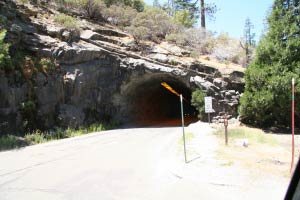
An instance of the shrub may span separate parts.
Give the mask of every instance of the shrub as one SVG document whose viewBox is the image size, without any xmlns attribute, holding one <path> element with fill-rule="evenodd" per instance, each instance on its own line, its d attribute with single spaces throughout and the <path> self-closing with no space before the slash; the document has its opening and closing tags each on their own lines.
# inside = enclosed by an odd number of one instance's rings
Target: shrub
<svg viewBox="0 0 300 200">
<path fill-rule="evenodd" d="M 103 12 L 103 17 L 109 22 L 114 25 L 116 25 L 122 28 L 123 27 L 130 26 L 132 22 L 136 16 L 137 15 L 137 11 L 134 9 L 130 7 L 126 6 L 122 6 L 112 5 Z"/>
<path fill-rule="evenodd" d="M 132 7 L 138 11 L 139 12 L 140 12 L 144 11 L 145 3 L 141 0 L 133 0 L 132 3 Z"/>
<path fill-rule="evenodd" d="M 133 8 L 139 12 L 142 12 L 144 9 L 145 4 L 144 4 L 143 0 L 104 0 L 105 3 L 107 7 L 110 7 L 111 5 L 124 6 L 128 6 Z"/>
<path fill-rule="evenodd" d="M 65 9 L 69 10 L 74 9 L 82 8 L 85 3 L 88 0 L 54 0 L 60 5 L 61 9 L 65 10 Z"/>
<path fill-rule="evenodd" d="M 192 94 L 191 105 L 194 106 L 199 113 L 198 116 L 199 119 L 202 119 L 204 114 L 205 114 L 204 103 L 204 97 L 207 95 L 199 89 L 196 89 Z"/>
<path fill-rule="evenodd" d="M 166 40 L 167 40 L 180 46 L 188 49 L 194 52 L 198 52 L 200 54 L 206 54 L 211 52 L 215 42 L 214 38 L 212 33 L 207 31 L 203 29 L 193 28 L 187 28 L 189 29 L 177 27 L 178 31 L 171 33 L 166 36 Z"/>
<path fill-rule="evenodd" d="M 4 42 L 4 39 L 6 35 L 6 30 L 0 30 L 0 70 L 3 70 L 7 71 L 11 69 L 11 59 L 9 53 L 9 47 L 10 45 Z"/>
<path fill-rule="evenodd" d="M 30 134 L 26 134 L 25 137 L 25 138 L 29 144 L 36 144 L 43 143 L 47 141 L 47 138 L 45 134 L 39 130 L 36 130 L 36 131 Z"/>
<path fill-rule="evenodd" d="M 27 132 L 34 130 L 37 124 L 36 123 L 36 107 L 35 103 L 31 100 L 27 100 L 29 101 L 22 102 L 20 105 L 20 110 L 22 118 L 23 123 L 23 127 L 22 128 Z"/>
<path fill-rule="evenodd" d="M 6 17 L 2 15 L 0 15 L 0 30 L 2 30 L 7 23 L 7 17 Z"/>
<path fill-rule="evenodd" d="M 176 10 L 174 17 L 173 15 L 173 20 L 174 22 L 184 26 L 185 27 L 191 28 L 196 22 L 196 18 L 190 18 L 190 14 L 189 10 L 178 10 L 177 12 Z"/>
<path fill-rule="evenodd" d="M 20 142 L 19 142 L 17 137 L 12 135 L 5 135 L 0 137 L 0 150 L 4 150 L 16 148 L 21 146 Z"/>
<path fill-rule="evenodd" d="M 71 16 L 64 14 L 59 14 L 54 17 L 54 22 L 55 22 L 65 28 L 66 32 L 61 32 L 61 39 L 70 43 L 75 40 L 77 40 L 80 36 L 80 29 L 76 19 Z"/>
<path fill-rule="evenodd" d="M 227 33 L 221 33 L 217 39 L 216 38 L 216 43 L 214 48 L 213 49 L 212 53 L 213 57 L 223 62 L 228 61 L 230 61 L 238 64 L 242 63 L 243 59 L 243 50 L 241 46 L 240 45 L 240 41 L 229 37 Z"/>
<path fill-rule="evenodd" d="M 55 70 L 56 69 L 56 65 L 55 65 L 54 61 L 53 61 L 49 58 L 42 58 L 37 62 L 36 66 L 38 67 L 39 71 L 43 72 L 44 74 L 48 74 L 47 73 Z"/>
<path fill-rule="evenodd" d="M 174 29 L 174 25 L 170 17 L 162 10 L 158 8 L 148 8 L 143 12 L 137 14 L 137 15 L 132 22 L 132 24 L 127 30 L 133 35 L 136 40 L 141 40 L 139 39 L 146 40 L 151 40 L 155 42 L 159 42 L 160 40 L 164 39 L 167 34 L 171 33 Z"/>
<path fill-rule="evenodd" d="M 105 4 L 102 0 L 86 0 L 83 5 L 83 9 L 85 10 L 86 14 L 89 18 L 102 19 L 104 18 L 103 15 L 105 11 L 107 8 Z"/>
<path fill-rule="evenodd" d="M 71 16 L 67 15 L 62 13 L 63 14 L 59 14 L 54 17 L 54 23 L 55 21 L 58 25 L 59 24 L 68 30 L 80 29 L 79 28 L 79 27 L 77 23 L 76 19 Z"/>
</svg>

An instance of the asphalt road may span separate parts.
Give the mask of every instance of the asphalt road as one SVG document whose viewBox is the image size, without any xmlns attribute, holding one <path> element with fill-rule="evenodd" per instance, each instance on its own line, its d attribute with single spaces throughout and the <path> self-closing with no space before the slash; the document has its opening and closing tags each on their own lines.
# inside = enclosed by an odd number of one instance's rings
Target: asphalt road
<svg viewBox="0 0 300 200">
<path fill-rule="evenodd" d="M 229 173 L 216 169 L 217 164 L 213 158 L 213 153 L 217 144 L 213 137 L 209 135 L 211 128 L 203 123 L 195 128 L 200 132 L 194 141 L 186 146 L 190 149 L 188 157 L 189 163 L 185 164 L 181 145 L 179 141 L 182 134 L 180 127 L 123 129 L 103 132 L 27 147 L 19 150 L 0 152 L 0 200 L 16 200 L 21 199 L 36 200 L 46 199 L 55 200 L 65 199 L 106 200 L 121 200 L 194 199 L 277 199 L 281 199 L 276 191 L 274 196 L 269 196 L 265 189 L 273 190 L 272 181 L 270 186 L 252 190 L 244 186 L 244 181 L 247 174 L 241 171 L 241 176 L 233 177 L 238 172 L 232 169 Z M 286 188 L 281 188 L 278 194 L 282 195 Z M 259 192 L 267 195 L 262 197 Z M 254 195 L 247 195 L 252 191 Z"/>
</svg>

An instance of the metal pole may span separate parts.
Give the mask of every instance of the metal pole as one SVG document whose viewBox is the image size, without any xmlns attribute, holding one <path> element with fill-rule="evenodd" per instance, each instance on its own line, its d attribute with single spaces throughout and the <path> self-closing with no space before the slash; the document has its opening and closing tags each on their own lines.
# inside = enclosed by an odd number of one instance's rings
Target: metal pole
<svg viewBox="0 0 300 200">
<path fill-rule="evenodd" d="M 184 124 L 184 120 L 183 107 L 183 99 L 181 94 L 180 93 L 180 98 L 181 112 L 182 124 L 183 138 L 184 151 L 185 163 L 187 163 L 186 149 L 185 138 Z"/>
<path fill-rule="evenodd" d="M 225 113 L 224 117 L 224 121 L 225 133 L 225 145 L 228 145 L 228 121 L 226 113 Z"/>
<path fill-rule="evenodd" d="M 295 98 L 294 93 L 294 87 L 295 81 L 293 77 L 292 80 L 292 160 L 291 164 L 290 173 L 292 173 L 292 171 L 294 163 L 294 96 Z"/>
<path fill-rule="evenodd" d="M 208 113 L 208 119 L 210 125 L 210 113 Z"/>
</svg>

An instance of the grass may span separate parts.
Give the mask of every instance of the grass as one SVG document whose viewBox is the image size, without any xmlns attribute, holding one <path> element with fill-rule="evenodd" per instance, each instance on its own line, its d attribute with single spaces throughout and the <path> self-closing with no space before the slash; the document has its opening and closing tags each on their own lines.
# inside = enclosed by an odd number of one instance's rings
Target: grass
<svg viewBox="0 0 300 200">
<path fill-rule="evenodd" d="M 188 133 L 185 133 L 185 142 L 187 143 L 193 139 L 194 137 L 195 139 L 195 137 L 194 133 L 190 132 L 186 132 Z M 183 137 L 181 137 L 179 141 L 178 142 L 178 143 L 180 146 L 183 145 Z"/>
<path fill-rule="evenodd" d="M 79 28 L 78 24 L 75 18 L 74 17 L 61 13 L 63 14 L 59 14 L 54 17 L 54 22 L 58 23 L 59 24 L 65 28 L 70 30 L 74 29 L 78 30 Z"/>
<path fill-rule="evenodd" d="M 54 131 L 50 131 L 44 132 L 37 130 L 31 133 L 27 133 L 24 137 L 19 137 L 12 135 L 5 135 L 0 137 L 0 151 L 2 150 L 6 150 L 18 148 L 30 145 L 38 144 L 61 139 L 73 137 L 82 135 L 94 132 L 98 132 L 114 128 L 119 124 L 116 123 L 112 123 L 107 125 L 101 124 L 93 124 L 86 128 L 73 129 L 69 128 L 65 130 L 59 128 Z"/>
<path fill-rule="evenodd" d="M 273 137 L 270 135 L 265 134 L 262 130 L 253 128 L 245 127 L 234 127 L 228 129 L 228 137 L 229 142 L 238 139 L 248 139 L 249 143 L 255 143 L 264 144 L 275 145 L 277 144 L 277 140 Z M 218 137 L 224 137 L 224 127 L 219 127 L 215 133 Z"/>
<path fill-rule="evenodd" d="M 289 177 L 289 166 L 290 158 L 288 155 L 291 153 L 289 151 L 282 147 L 276 135 L 266 134 L 260 129 L 241 126 L 232 126 L 231 128 L 229 124 L 228 137 L 228 143 L 227 147 L 224 143 L 224 126 L 218 126 L 216 131 L 214 134 L 217 136 L 219 145 L 216 151 L 216 159 L 220 161 L 220 167 L 241 167 L 246 170 L 254 176 L 252 177 L 259 177 L 263 174 L 271 175 L 274 174 L 280 174 L 280 176 L 285 177 Z M 244 147 L 240 145 L 237 145 L 236 141 L 240 139 L 247 139 L 249 143 L 248 147 Z M 279 160 L 281 164 L 277 164 Z"/>
<path fill-rule="evenodd" d="M 7 135 L 0 137 L 0 151 L 3 150 L 18 148 L 22 147 L 22 146 L 26 145 L 26 142 L 22 141 L 19 137 L 12 135 Z"/>
</svg>

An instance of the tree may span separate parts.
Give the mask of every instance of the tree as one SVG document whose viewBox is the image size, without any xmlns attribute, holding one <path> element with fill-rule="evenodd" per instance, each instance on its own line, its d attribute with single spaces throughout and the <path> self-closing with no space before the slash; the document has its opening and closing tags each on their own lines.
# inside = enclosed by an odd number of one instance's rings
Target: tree
<svg viewBox="0 0 300 200">
<path fill-rule="evenodd" d="M 242 48 L 245 50 L 246 62 L 246 66 L 248 65 L 251 59 L 254 49 L 255 45 L 255 41 L 254 39 L 255 35 L 252 31 L 254 27 L 249 18 L 247 18 L 245 22 L 244 33 L 244 44 L 242 43 L 240 43 Z"/>
<path fill-rule="evenodd" d="M 173 20 L 177 23 L 178 23 L 184 26 L 184 27 L 191 28 L 196 22 L 196 18 L 190 18 L 190 14 L 189 10 L 179 10 L 181 11 L 176 11 L 174 17 L 173 15 Z"/>
<path fill-rule="evenodd" d="M 195 1 L 194 3 L 193 0 L 175 0 L 174 3 L 175 13 L 174 11 L 175 18 L 177 14 L 177 16 L 181 16 L 185 23 L 181 23 L 184 25 L 188 25 L 186 26 L 189 27 L 195 23 L 198 16 L 197 15 L 197 11 L 198 9 Z"/>
<path fill-rule="evenodd" d="M 154 0 L 153 3 L 153 7 L 155 7 L 160 8 L 161 6 L 158 0 Z"/>
<path fill-rule="evenodd" d="M 143 0 L 104 0 L 104 2 L 106 5 L 108 7 L 114 4 L 117 5 L 122 5 L 129 6 L 135 9 L 139 12 L 142 12 L 144 10 L 144 6 L 145 4 Z"/>
<path fill-rule="evenodd" d="M 299 11 L 299 0 L 275 0 L 272 7 L 272 11 L 268 19 L 269 30 L 256 48 L 256 57 L 250 64 L 246 71 L 245 78 L 245 92 L 240 101 L 239 113 L 242 121 L 250 124 L 262 126 L 289 126 L 290 122 L 291 102 L 291 79 L 293 77 L 299 80 L 300 75 L 300 33 L 299 20 L 300 16 Z M 300 118 L 300 107 L 296 107 L 296 120 Z M 300 84 L 296 84 L 296 99 L 300 92 Z"/>
<path fill-rule="evenodd" d="M 172 32 L 174 24 L 172 21 L 170 16 L 161 9 L 153 7 L 149 7 L 143 12 L 138 13 L 136 17 L 133 20 L 131 26 L 127 28 L 127 32 L 128 31 L 132 34 L 138 44 L 140 40 L 151 40 L 155 42 L 159 42 L 160 40 L 165 38 L 166 35 Z"/>
<path fill-rule="evenodd" d="M 199 113 L 198 116 L 199 119 L 202 119 L 205 113 L 204 110 L 205 112 L 204 103 L 204 97 L 207 95 L 199 89 L 196 89 L 192 94 L 191 105 L 194 106 Z"/>
<path fill-rule="evenodd" d="M 208 4 L 206 4 L 204 0 L 199 0 L 200 4 L 200 14 L 201 28 L 206 28 L 206 16 L 210 17 L 208 18 L 213 18 L 215 13 L 216 13 L 217 9 L 216 5 L 214 3 Z"/>
</svg>

